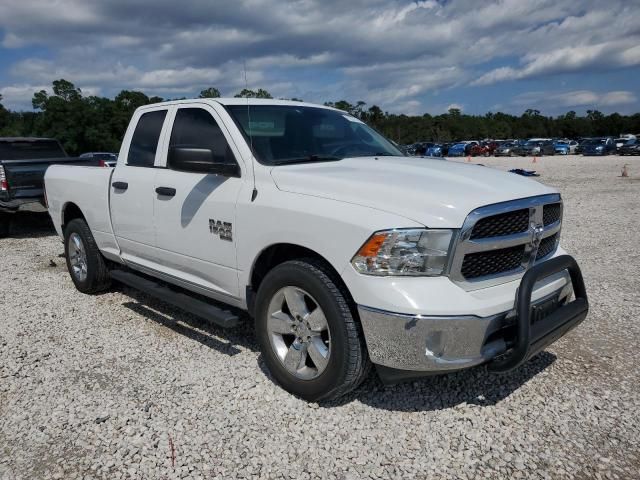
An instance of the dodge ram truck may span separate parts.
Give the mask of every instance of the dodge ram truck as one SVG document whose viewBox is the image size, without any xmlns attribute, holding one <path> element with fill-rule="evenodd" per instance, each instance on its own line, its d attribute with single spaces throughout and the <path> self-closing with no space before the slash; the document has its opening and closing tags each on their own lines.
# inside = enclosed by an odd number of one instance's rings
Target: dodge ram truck
<svg viewBox="0 0 640 480">
<path fill-rule="evenodd" d="M 576 261 L 559 247 L 563 212 L 562 198 L 557 191 L 533 180 L 478 165 L 404 156 L 392 143 L 357 118 L 334 108 L 299 102 L 237 98 L 169 101 L 140 108 L 133 114 L 114 169 L 54 165 L 46 171 L 45 182 L 50 216 L 63 241 L 70 278 L 80 292 L 91 294 L 108 289 L 113 280 L 138 289 L 225 328 L 234 326 L 242 319 L 252 319 L 265 364 L 279 384 L 292 393 L 310 401 L 335 398 L 357 387 L 374 366 L 382 381 L 390 383 L 482 365 L 495 373 L 514 369 L 584 320 L 589 307 L 582 275 Z"/>
</svg>

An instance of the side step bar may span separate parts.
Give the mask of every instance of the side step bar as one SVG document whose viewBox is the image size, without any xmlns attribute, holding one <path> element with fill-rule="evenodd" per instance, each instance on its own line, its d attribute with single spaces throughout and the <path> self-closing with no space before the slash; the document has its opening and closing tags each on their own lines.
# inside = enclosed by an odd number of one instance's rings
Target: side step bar
<svg viewBox="0 0 640 480">
<path fill-rule="evenodd" d="M 206 302 L 193 297 L 187 294 L 178 292 L 171 289 L 164 285 L 127 271 L 119 270 L 113 270 L 109 273 L 113 279 L 124 284 L 141 291 L 161 300 L 217 325 L 223 328 L 231 328 L 237 326 L 239 322 L 238 316 L 231 312 L 225 310 Z"/>
</svg>

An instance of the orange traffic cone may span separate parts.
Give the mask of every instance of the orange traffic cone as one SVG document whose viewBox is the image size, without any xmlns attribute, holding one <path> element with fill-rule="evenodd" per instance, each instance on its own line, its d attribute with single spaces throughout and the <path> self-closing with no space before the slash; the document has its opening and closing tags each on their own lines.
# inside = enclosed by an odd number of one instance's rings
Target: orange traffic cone
<svg viewBox="0 0 640 480">
<path fill-rule="evenodd" d="M 627 164 L 625 164 L 622 169 L 621 176 L 622 177 L 627 177 L 629 176 L 627 166 Z"/>
</svg>

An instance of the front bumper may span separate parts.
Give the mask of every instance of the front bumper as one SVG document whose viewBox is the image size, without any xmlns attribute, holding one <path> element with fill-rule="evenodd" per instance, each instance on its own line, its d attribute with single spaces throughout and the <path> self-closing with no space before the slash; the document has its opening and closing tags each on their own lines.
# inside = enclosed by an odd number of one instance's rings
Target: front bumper
<svg viewBox="0 0 640 480">
<path fill-rule="evenodd" d="M 523 276 L 516 296 L 515 307 L 510 310 L 484 317 L 472 315 L 444 316 L 430 316 L 399 314 L 362 306 L 358 307 L 360 317 L 372 363 L 388 369 L 434 374 L 463 369 L 488 362 L 493 370 L 502 371 L 514 368 L 557 339 L 584 319 L 589 309 L 581 273 L 574 259 L 567 255 L 561 255 L 533 267 Z M 554 275 L 564 275 L 568 279 L 561 288 L 533 302 L 532 295 L 536 283 Z M 568 303 L 573 288 L 577 299 Z"/>
</svg>

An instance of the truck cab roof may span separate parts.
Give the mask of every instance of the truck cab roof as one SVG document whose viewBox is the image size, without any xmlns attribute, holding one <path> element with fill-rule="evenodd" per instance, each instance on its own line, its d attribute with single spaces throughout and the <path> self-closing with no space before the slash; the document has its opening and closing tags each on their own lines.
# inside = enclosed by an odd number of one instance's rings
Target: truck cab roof
<svg viewBox="0 0 640 480">
<path fill-rule="evenodd" d="M 230 97 L 232 98 L 199 98 L 175 100 L 151 104 L 140 107 L 140 109 L 153 108 L 160 106 L 164 106 L 179 105 L 195 103 L 216 103 L 225 106 L 229 105 L 270 106 L 302 106 L 307 107 L 322 108 L 330 110 L 340 110 L 329 106 L 312 103 L 288 100 L 249 98 L 244 97 L 240 98 Z"/>
</svg>

